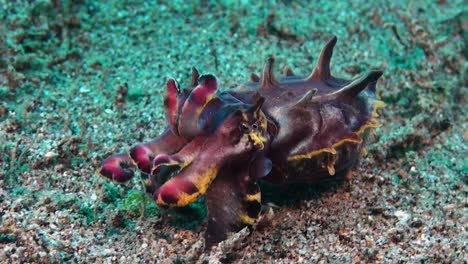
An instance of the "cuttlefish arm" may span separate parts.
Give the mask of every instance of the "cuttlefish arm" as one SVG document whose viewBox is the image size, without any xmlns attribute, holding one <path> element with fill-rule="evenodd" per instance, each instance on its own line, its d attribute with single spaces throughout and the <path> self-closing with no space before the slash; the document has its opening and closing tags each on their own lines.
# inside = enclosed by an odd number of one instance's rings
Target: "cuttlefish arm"
<svg viewBox="0 0 468 264">
<path fill-rule="evenodd" d="M 164 133 L 154 141 L 144 144 L 137 145 L 130 150 L 129 154 L 131 159 L 138 169 L 147 174 L 150 174 L 153 167 L 154 158 L 161 154 L 166 155 L 170 155 L 175 153 L 188 143 L 195 136 L 204 133 L 197 126 L 199 115 L 206 105 L 216 94 L 217 84 L 216 78 L 211 75 L 204 75 L 199 77 L 198 71 L 194 68 L 192 70 L 192 84 L 185 92 L 181 91 L 179 85 L 175 79 L 171 79 L 167 82 L 166 89 L 164 96 L 164 107 L 166 118 L 168 122 L 168 127 Z M 157 163 L 164 163 L 165 156 L 161 156 Z"/>
<path fill-rule="evenodd" d="M 215 148 L 200 148 L 199 153 L 191 163 L 183 169 L 175 176 L 169 180 L 156 190 L 153 197 L 158 205 L 173 206 L 185 206 L 192 202 L 205 193 L 211 183 L 217 175 L 220 168 L 225 161 L 227 155 L 223 155 L 222 151 L 216 153 Z M 209 138 L 204 139 L 208 140 Z"/>
<path fill-rule="evenodd" d="M 150 173 L 154 157 L 159 153 L 175 153 L 185 145 L 187 144 L 187 140 L 185 138 L 175 135 L 170 129 L 166 129 L 158 138 L 148 143 L 138 145 L 132 148 L 128 154 L 118 154 L 110 157 L 103 161 L 97 171 L 99 175 L 106 179 L 121 183 L 132 179 L 134 175 L 134 168 L 135 166 L 144 173 Z"/>
<path fill-rule="evenodd" d="M 210 184 L 216 177 L 221 167 L 234 161 L 244 160 L 248 162 L 255 151 L 264 148 L 264 144 L 267 140 L 264 130 L 260 128 L 244 130 L 242 125 L 248 126 L 247 120 L 255 124 L 250 118 L 259 112 L 263 100 L 260 100 L 257 104 L 250 108 L 243 111 L 238 110 L 228 116 L 213 134 L 209 135 L 201 135 L 194 138 L 193 141 L 198 143 L 193 146 L 189 145 L 179 152 L 187 153 L 186 148 L 195 148 L 198 152 L 191 163 L 184 168 L 172 178 L 156 189 L 153 197 L 158 205 L 175 206 L 184 206 L 194 201 L 206 192 Z"/>
<path fill-rule="evenodd" d="M 195 137 L 192 141 L 188 142 L 180 151 L 171 155 L 163 153 L 156 156 L 153 161 L 152 170 L 150 174 L 157 175 L 163 167 L 168 166 L 176 166 L 182 169 L 189 165 L 199 154 L 201 148 L 206 140 L 206 137 L 200 136 L 199 137 Z"/>
<path fill-rule="evenodd" d="M 206 246 L 209 247 L 221 241 L 226 239 L 229 233 L 236 232 L 248 225 L 252 225 L 260 215 L 261 205 L 261 194 L 260 189 L 256 183 L 249 175 L 249 168 L 238 164 L 237 166 L 223 167 L 216 178 L 212 183 L 206 194 L 206 201 L 208 212 L 208 223 L 205 235 Z"/>
</svg>

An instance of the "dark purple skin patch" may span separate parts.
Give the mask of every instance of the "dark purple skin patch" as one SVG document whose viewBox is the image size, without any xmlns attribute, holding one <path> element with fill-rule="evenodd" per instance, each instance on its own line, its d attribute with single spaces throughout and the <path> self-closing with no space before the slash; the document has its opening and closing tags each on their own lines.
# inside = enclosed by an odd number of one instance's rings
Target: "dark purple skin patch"
<svg viewBox="0 0 468 264">
<path fill-rule="evenodd" d="M 138 145 L 130 150 L 130 156 L 140 170 L 146 173 L 150 173 L 152 168 L 152 159 L 154 155 L 152 151 L 147 147 L 143 145 Z"/>
<path fill-rule="evenodd" d="M 165 154 L 161 154 L 157 156 L 156 156 L 153 161 L 152 174 L 155 175 L 161 170 L 161 166 L 163 166 L 166 164 L 177 162 L 170 156 Z"/>
<path fill-rule="evenodd" d="M 155 200 L 162 200 L 163 203 L 167 205 L 171 205 L 176 204 L 179 199 L 180 190 L 177 187 L 173 186 L 166 186 L 165 188 L 161 190 L 157 190 L 154 197 L 155 197 Z"/>
<path fill-rule="evenodd" d="M 131 179 L 134 175 L 133 171 L 129 170 L 125 170 L 125 171 L 119 168 L 120 169 L 105 167 L 104 166 L 100 172 L 101 175 L 107 178 L 117 182 L 125 182 Z"/>
<path fill-rule="evenodd" d="M 251 218 L 256 219 L 258 216 L 261 210 L 261 204 L 257 201 L 247 201 L 245 207 L 246 205 L 246 209 L 247 215 Z"/>
<path fill-rule="evenodd" d="M 260 189 L 258 185 L 254 182 L 243 182 L 245 183 L 241 183 L 244 187 L 245 185 L 245 194 L 248 195 L 254 195 L 260 192 Z"/>
<path fill-rule="evenodd" d="M 161 187 L 155 192 L 154 196 L 156 200 L 159 198 L 167 205 L 172 205 L 177 204 L 182 194 L 191 195 L 196 193 L 200 191 L 193 183 L 182 178 L 174 178 L 169 184 L 165 184 Z"/>
<path fill-rule="evenodd" d="M 99 174 L 105 178 L 118 182 L 125 182 L 133 178 L 134 174 L 133 170 L 130 169 L 131 165 L 131 161 L 127 154 L 120 154 L 107 159 L 102 163 L 101 167 L 98 171 Z"/>
</svg>

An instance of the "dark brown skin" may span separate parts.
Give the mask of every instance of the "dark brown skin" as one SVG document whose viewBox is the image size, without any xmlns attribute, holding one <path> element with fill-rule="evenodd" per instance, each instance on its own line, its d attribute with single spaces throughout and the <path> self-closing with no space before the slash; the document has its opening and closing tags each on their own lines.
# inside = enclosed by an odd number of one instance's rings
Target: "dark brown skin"
<svg viewBox="0 0 468 264">
<path fill-rule="evenodd" d="M 296 182 L 312 183 L 349 177 L 351 170 L 358 164 L 369 131 L 379 125 L 375 118 L 377 109 L 384 104 L 375 98 L 375 86 L 382 72 L 371 71 L 351 81 L 333 77 L 330 72 L 330 60 L 337 37 L 333 37 L 325 46 L 311 75 L 307 77 L 296 77 L 287 66 L 284 70 L 284 76 L 277 79 L 273 76 L 273 58 L 268 59 L 261 77 L 253 74 L 250 82 L 223 93 L 217 92 L 217 81 L 213 75 L 199 76 L 198 71 L 193 69 L 191 86 L 181 92 L 176 80 L 168 80 L 164 104 L 169 127 L 159 138 L 150 143 L 138 145 L 132 149 L 128 155 L 120 154 L 106 159 L 98 171 L 102 177 L 123 183 L 133 177 L 133 172 L 127 167 L 132 162 L 149 177 L 146 181 L 147 189 L 158 205 L 169 206 L 185 206 L 205 194 L 208 210 L 207 247 L 226 238 L 228 233 L 237 231 L 244 226 L 253 224 L 259 215 L 261 207 L 260 190 L 255 182 L 259 179 L 281 184 Z"/>
</svg>

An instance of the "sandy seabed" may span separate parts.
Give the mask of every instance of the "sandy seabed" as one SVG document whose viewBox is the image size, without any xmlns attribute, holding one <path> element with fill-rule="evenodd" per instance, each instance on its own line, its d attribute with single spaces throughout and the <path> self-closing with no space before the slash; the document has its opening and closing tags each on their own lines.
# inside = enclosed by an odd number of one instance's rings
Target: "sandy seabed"
<svg viewBox="0 0 468 264">
<path fill-rule="evenodd" d="M 467 215 L 468 135 L 467 110 L 467 6 L 461 1 L 351 1 L 331 4 L 327 1 L 229 1 L 217 2 L 153 1 L 14 1 L 0 0 L 0 218 L 0 263 L 365 263 L 467 263 Z M 165 82 L 170 75 L 186 85 L 190 83 L 190 68 L 195 65 L 202 73 L 215 73 L 224 89 L 246 81 L 252 72 L 259 74 L 266 57 L 275 56 L 277 73 L 284 64 L 289 66 L 298 74 L 308 76 L 324 43 L 333 35 L 339 37 L 332 62 L 332 74 L 349 79 L 369 69 L 383 69 L 385 74 L 378 83 L 378 94 L 386 104 L 378 118 L 382 125 L 351 181 L 315 186 L 264 187 L 264 222 L 251 230 L 245 229 L 211 251 L 204 251 L 202 238 L 205 227 L 203 200 L 183 209 L 159 209 L 143 195 L 139 178 L 125 185 L 115 185 L 98 178 L 95 171 L 101 161 L 111 155 L 156 137 L 165 127 L 162 99 Z M 145 217 L 141 217 L 142 204 L 146 205 Z"/>
</svg>

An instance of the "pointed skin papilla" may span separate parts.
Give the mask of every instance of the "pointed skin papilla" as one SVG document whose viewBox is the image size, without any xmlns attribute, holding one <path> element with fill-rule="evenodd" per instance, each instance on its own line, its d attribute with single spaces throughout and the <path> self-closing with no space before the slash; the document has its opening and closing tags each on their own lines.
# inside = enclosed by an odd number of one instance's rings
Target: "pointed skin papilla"
<svg viewBox="0 0 468 264">
<path fill-rule="evenodd" d="M 189 88 L 194 88 L 198 85 L 198 81 L 200 76 L 199 71 L 194 67 L 192 67 L 192 74 L 191 87 Z"/>
<path fill-rule="evenodd" d="M 370 86 L 375 86 L 375 84 L 379 78 L 383 75 L 383 72 L 379 70 L 374 70 L 366 73 L 354 80 L 349 84 L 342 88 L 340 91 L 336 92 L 337 96 L 337 97 L 346 98 L 352 98 L 356 96 L 362 91 Z"/>
<path fill-rule="evenodd" d="M 273 71 L 274 59 L 275 58 L 271 57 L 269 58 L 268 58 L 265 64 L 260 82 L 260 88 L 263 90 L 268 90 L 277 87 L 279 87 L 279 82 L 275 79 Z"/>
<path fill-rule="evenodd" d="M 217 86 L 217 82 L 216 78 L 212 75 L 202 75 L 198 81 L 199 85 L 193 89 L 185 101 L 180 113 L 178 120 L 178 131 L 180 136 L 187 138 L 191 138 L 201 133 L 200 129 L 198 127 L 198 120 L 201 113 L 206 105 L 216 94 Z"/>
<path fill-rule="evenodd" d="M 292 70 L 289 66 L 285 66 L 283 69 L 283 75 L 286 76 L 294 76 L 294 74 Z"/>
<path fill-rule="evenodd" d="M 322 81 L 327 80 L 332 78 L 330 70 L 330 63 L 333 52 L 334 46 L 335 46 L 337 41 L 337 37 L 333 36 L 324 47 L 321 52 L 319 56 L 319 58 L 314 69 L 311 74 L 306 80 L 313 81 Z"/>
<path fill-rule="evenodd" d="M 180 92 L 179 85 L 175 79 L 170 79 L 167 83 L 166 87 L 166 91 L 164 97 L 164 107 L 167 121 L 172 132 L 176 134 L 178 133 L 177 128 L 178 109 L 179 107 L 178 103 L 178 99 Z"/>
<path fill-rule="evenodd" d="M 311 103 L 314 96 L 317 92 L 317 89 L 311 89 L 302 97 L 295 103 L 295 106 L 300 107 L 307 107 Z"/>
<path fill-rule="evenodd" d="M 365 89 L 370 86 L 374 86 L 378 79 L 382 76 L 383 72 L 378 70 L 373 70 L 375 71 L 370 71 L 366 73 L 340 89 L 332 93 L 327 94 L 319 96 L 312 97 L 312 102 L 322 102 L 334 100 L 345 99 L 350 99 L 354 98 L 361 92 Z"/>
<path fill-rule="evenodd" d="M 140 170 L 145 173 L 150 173 L 153 165 L 153 160 L 155 156 L 161 153 L 167 153 L 171 154 L 176 152 L 184 146 L 187 142 L 187 140 L 174 134 L 170 129 L 168 129 L 156 139 L 150 143 L 142 144 L 136 146 L 131 149 L 129 155 L 134 163 L 138 168 Z"/>
<path fill-rule="evenodd" d="M 252 82 L 256 83 L 260 81 L 260 77 L 254 73 L 252 73 L 250 77 L 251 81 Z"/>
<path fill-rule="evenodd" d="M 110 157 L 103 161 L 100 167 L 97 172 L 101 176 L 106 179 L 111 180 L 115 182 L 121 183 L 126 182 L 133 178 L 135 172 L 131 169 L 132 165 L 132 161 L 127 154 L 119 154 Z"/>
</svg>

